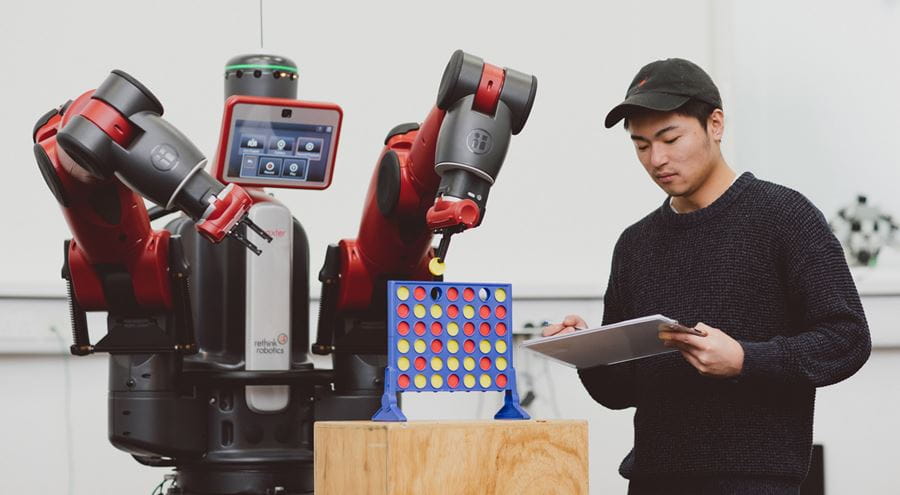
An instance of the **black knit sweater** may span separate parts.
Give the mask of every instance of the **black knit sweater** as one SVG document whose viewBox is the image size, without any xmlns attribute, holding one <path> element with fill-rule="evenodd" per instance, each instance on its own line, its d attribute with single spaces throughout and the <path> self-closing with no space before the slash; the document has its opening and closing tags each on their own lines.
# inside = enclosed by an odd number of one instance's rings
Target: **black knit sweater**
<svg viewBox="0 0 900 495">
<path fill-rule="evenodd" d="M 781 477 L 801 481 L 807 474 L 811 451 L 815 388 L 839 382 L 855 373 L 869 357 L 871 345 L 865 316 L 841 248 L 820 211 L 799 192 L 744 174 L 710 206 L 684 215 L 673 212 L 667 203 L 624 231 L 615 248 L 610 279 L 605 298 L 604 324 L 659 313 L 691 326 L 702 322 L 720 329 L 741 343 L 745 354 L 742 374 L 732 380 L 702 376 L 677 352 L 616 365 L 579 370 L 581 381 L 594 399 L 612 409 L 635 407 L 633 448 L 620 467 L 620 473 L 629 479 L 744 476 Z"/>
</svg>

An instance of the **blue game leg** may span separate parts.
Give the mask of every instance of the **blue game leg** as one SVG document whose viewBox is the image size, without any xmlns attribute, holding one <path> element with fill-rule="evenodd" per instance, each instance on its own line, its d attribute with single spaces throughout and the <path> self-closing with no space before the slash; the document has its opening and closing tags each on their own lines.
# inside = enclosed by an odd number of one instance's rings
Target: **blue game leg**
<svg viewBox="0 0 900 495">
<path fill-rule="evenodd" d="M 381 408 L 372 416 L 372 421 L 401 422 L 408 421 L 397 403 L 397 393 L 391 385 L 390 378 L 390 366 L 385 371 L 385 388 L 381 400 Z"/>
<path fill-rule="evenodd" d="M 499 411 L 495 414 L 494 419 L 530 419 L 530 415 L 521 408 L 515 381 L 514 380 L 509 389 L 505 389 L 504 404 Z"/>
</svg>

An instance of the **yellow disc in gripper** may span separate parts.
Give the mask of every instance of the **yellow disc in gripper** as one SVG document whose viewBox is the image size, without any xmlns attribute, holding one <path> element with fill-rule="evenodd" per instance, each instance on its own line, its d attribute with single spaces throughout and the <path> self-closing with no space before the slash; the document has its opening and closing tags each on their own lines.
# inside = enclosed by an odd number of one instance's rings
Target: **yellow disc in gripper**
<svg viewBox="0 0 900 495">
<path fill-rule="evenodd" d="M 435 257 L 430 260 L 429 265 L 429 270 L 432 275 L 437 277 L 443 275 L 445 272 L 445 263 L 439 259 Z"/>
</svg>

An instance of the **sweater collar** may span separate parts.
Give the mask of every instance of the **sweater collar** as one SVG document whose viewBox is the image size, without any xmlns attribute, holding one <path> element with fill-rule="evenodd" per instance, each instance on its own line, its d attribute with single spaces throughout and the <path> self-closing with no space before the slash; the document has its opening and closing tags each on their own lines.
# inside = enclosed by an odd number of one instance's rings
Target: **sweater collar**
<svg viewBox="0 0 900 495">
<path fill-rule="evenodd" d="M 749 172 L 745 172 L 739 176 L 729 188 L 712 203 L 707 207 L 687 213 L 677 213 L 672 210 L 669 203 L 670 197 L 666 198 L 659 210 L 663 222 L 669 225 L 683 227 L 687 227 L 697 225 L 703 222 L 729 207 L 734 201 L 746 188 L 751 183 L 755 180 L 755 176 Z"/>
</svg>

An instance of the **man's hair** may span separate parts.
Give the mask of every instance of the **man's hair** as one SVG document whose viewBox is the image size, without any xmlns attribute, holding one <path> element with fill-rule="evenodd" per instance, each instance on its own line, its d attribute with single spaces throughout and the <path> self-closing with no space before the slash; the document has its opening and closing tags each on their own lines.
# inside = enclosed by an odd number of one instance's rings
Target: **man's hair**
<svg viewBox="0 0 900 495">
<path fill-rule="evenodd" d="M 704 131 L 706 131 L 708 118 L 715 110 L 721 108 L 701 100 L 692 98 L 672 112 L 677 114 L 696 118 L 699 122 Z M 652 113 L 660 113 L 656 111 L 639 107 L 634 107 L 633 111 L 629 112 L 628 116 L 624 119 L 624 126 L 627 130 L 629 123 L 629 118 L 631 118 Z"/>
</svg>

